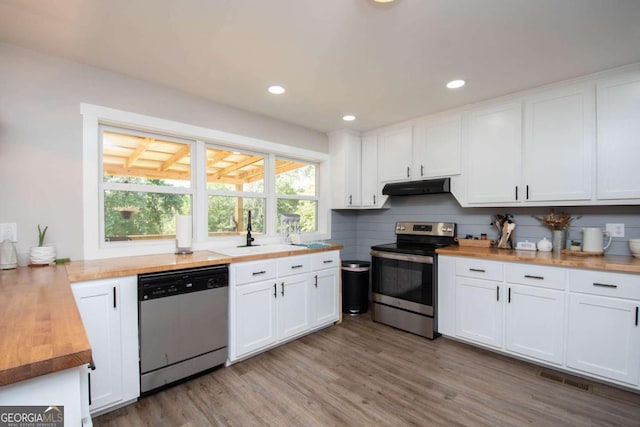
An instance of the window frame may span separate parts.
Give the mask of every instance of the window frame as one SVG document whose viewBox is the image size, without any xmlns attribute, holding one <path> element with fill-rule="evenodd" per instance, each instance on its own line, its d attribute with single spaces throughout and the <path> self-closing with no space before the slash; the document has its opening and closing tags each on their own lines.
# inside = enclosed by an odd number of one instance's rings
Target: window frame
<svg viewBox="0 0 640 427">
<path fill-rule="evenodd" d="M 83 225 L 84 259 L 95 259 L 148 254 L 173 253 L 175 249 L 174 239 L 155 239 L 120 242 L 104 242 L 104 221 L 102 159 L 101 128 L 108 127 L 153 134 L 159 137 L 175 138 L 181 141 L 192 141 L 191 160 L 191 185 L 189 189 L 181 187 L 170 187 L 191 194 L 192 200 L 191 206 L 194 223 L 193 250 L 212 250 L 244 244 L 244 235 L 222 236 L 208 236 L 208 196 L 212 190 L 206 188 L 206 146 L 219 146 L 261 154 L 265 156 L 265 193 L 240 192 L 246 197 L 266 197 L 266 213 L 265 234 L 258 237 L 260 244 L 280 243 L 281 236 L 277 231 L 276 207 L 279 196 L 275 192 L 275 157 L 316 164 L 317 232 L 304 234 L 304 241 L 325 240 L 331 237 L 330 221 L 329 154 L 212 129 L 96 105 L 81 103 L 80 110 L 83 120 Z M 149 192 L 158 192 L 161 187 L 145 186 Z M 312 196 L 288 195 L 299 200 Z"/>
</svg>

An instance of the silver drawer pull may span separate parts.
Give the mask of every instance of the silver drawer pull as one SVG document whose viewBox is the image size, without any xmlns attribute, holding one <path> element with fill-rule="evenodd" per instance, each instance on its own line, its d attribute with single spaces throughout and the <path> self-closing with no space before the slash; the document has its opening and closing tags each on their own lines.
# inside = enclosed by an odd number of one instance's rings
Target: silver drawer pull
<svg viewBox="0 0 640 427">
<path fill-rule="evenodd" d="M 544 277 L 542 276 L 526 275 L 523 276 L 526 278 L 533 279 L 544 280 Z"/>
<path fill-rule="evenodd" d="M 476 272 L 484 273 L 487 272 L 483 269 L 480 269 L 470 268 L 469 271 Z"/>
<path fill-rule="evenodd" d="M 255 276 L 259 275 L 264 274 L 267 272 L 263 270 L 261 271 L 253 272 L 252 275 Z"/>
<path fill-rule="evenodd" d="M 617 285 L 608 284 L 598 283 L 593 283 L 593 286 L 603 287 L 610 288 L 617 288 Z"/>
<path fill-rule="evenodd" d="M 326 264 L 331 263 L 334 261 L 332 260 L 324 260 L 323 263 Z"/>
<path fill-rule="evenodd" d="M 291 266 L 292 269 L 296 269 L 301 268 L 304 266 L 302 265 L 295 265 Z"/>
</svg>

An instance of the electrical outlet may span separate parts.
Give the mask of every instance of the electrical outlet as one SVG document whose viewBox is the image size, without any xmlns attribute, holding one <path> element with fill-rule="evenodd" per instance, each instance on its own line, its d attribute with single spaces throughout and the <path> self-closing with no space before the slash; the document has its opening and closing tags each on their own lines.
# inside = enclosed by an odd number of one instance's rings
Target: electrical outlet
<svg viewBox="0 0 640 427">
<path fill-rule="evenodd" d="M 13 242 L 17 242 L 17 223 L 0 223 L 0 242 L 5 240 L 9 240 Z"/>
<path fill-rule="evenodd" d="M 624 237 L 625 225 L 623 224 L 606 224 L 606 231 L 610 232 L 611 233 L 611 237 Z"/>
</svg>

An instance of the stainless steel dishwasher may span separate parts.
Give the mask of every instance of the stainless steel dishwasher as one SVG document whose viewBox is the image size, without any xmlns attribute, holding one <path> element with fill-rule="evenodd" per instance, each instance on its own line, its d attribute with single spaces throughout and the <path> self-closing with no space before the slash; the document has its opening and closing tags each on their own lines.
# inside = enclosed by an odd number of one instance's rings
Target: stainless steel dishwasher
<svg viewBox="0 0 640 427">
<path fill-rule="evenodd" d="M 225 363 L 227 358 L 228 318 L 228 265 L 224 265 L 138 275 L 140 350 L 140 385 L 142 394 L 154 391 L 167 385 Z"/>
</svg>

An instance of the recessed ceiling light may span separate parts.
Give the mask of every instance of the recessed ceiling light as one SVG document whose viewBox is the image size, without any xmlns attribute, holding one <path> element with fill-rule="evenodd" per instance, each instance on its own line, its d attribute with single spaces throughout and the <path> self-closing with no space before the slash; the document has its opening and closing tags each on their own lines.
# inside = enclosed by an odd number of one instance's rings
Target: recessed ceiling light
<svg viewBox="0 0 640 427">
<path fill-rule="evenodd" d="M 276 94 L 277 95 L 282 94 L 285 92 L 285 88 L 281 86 L 277 85 L 273 85 L 268 87 L 268 91 L 272 94 Z"/>
<path fill-rule="evenodd" d="M 344 115 L 342 119 L 345 121 L 354 121 L 356 118 L 356 116 L 354 115 Z"/>
<path fill-rule="evenodd" d="M 453 81 L 449 81 L 446 85 L 447 88 L 452 89 L 456 89 L 464 86 L 466 82 L 463 80 L 451 80 Z"/>
<path fill-rule="evenodd" d="M 395 1 L 393 0 L 373 0 L 374 2 L 379 3 L 389 3 Z"/>
</svg>

